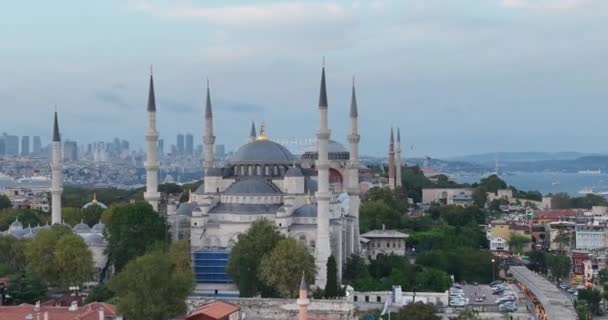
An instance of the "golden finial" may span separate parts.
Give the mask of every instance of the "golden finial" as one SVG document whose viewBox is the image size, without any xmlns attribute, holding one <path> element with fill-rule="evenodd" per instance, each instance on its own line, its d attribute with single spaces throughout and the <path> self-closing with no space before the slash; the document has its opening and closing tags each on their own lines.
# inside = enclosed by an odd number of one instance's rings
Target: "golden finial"
<svg viewBox="0 0 608 320">
<path fill-rule="evenodd" d="M 268 138 L 266 134 L 265 123 L 266 122 L 262 121 L 260 127 L 260 132 L 257 138 L 257 140 L 262 140 L 260 141 L 268 140 Z"/>
</svg>

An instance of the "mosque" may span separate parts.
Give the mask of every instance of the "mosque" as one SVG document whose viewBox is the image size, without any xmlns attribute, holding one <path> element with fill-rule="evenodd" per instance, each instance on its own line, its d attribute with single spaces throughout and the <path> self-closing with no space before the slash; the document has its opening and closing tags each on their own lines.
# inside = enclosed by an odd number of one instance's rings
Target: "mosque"
<svg viewBox="0 0 608 320">
<path fill-rule="evenodd" d="M 204 181 L 200 188 L 190 194 L 189 201 L 177 207 L 168 206 L 168 217 L 174 229 L 181 228 L 181 232 L 188 233 L 193 253 L 221 249 L 230 250 L 238 240 L 239 235 L 245 232 L 256 219 L 264 218 L 273 221 L 282 234 L 299 240 L 306 244 L 315 258 L 317 269 L 316 286 L 323 287 L 326 281 L 326 261 L 331 254 L 340 262 L 344 262 L 347 257 L 359 251 L 359 169 L 358 146 L 359 142 L 357 101 L 353 83 L 349 117 L 348 149 L 330 139 L 325 67 L 322 71 L 318 108 L 319 118 L 316 146 L 299 157 L 294 156 L 288 149 L 270 139 L 263 123 L 258 134 L 252 123 L 249 142 L 242 146 L 221 166 L 216 163 L 213 154 L 215 139 L 213 128 L 213 114 L 209 85 L 206 93 L 204 143 Z M 147 110 L 148 115 L 147 144 L 147 187 L 144 197 L 155 209 L 160 199 L 158 191 L 158 166 L 156 155 L 158 134 L 156 130 L 156 109 L 153 78 L 151 74 Z M 206 279 L 203 274 L 202 282 L 222 279 L 210 277 Z"/>
</svg>

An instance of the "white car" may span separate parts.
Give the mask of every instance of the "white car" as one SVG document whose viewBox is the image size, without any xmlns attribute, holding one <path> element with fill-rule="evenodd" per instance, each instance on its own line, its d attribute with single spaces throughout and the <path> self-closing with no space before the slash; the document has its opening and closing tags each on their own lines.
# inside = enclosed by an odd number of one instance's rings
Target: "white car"
<svg viewBox="0 0 608 320">
<path fill-rule="evenodd" d="M 458 300 L 454 301 L 450 301 L 449 305 L 455 307 L 461 307 L 466 305 L 466 302 L 463 300 Z"/>
</svg>

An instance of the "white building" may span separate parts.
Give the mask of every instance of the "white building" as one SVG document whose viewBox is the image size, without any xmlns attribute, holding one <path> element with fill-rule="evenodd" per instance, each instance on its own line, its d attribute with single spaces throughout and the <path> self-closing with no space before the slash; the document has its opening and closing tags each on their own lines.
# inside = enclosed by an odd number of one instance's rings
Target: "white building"
<svg viewBox="0 0 608 320">
<path fill-rule="evenodd" d="M 600 249 L 608 247 L 608 227 L 604 224 L 577 224 L 575 228 L 576 244 L 576 249 L 585 250 L 589 250 Z"/>
<path fill-rule="evenodd" d="M 385 230 L 384 228 L 381 230 L 373 230 L 361 235 L 361 238 L 364 239 L 364 248 L 363 253 L 370 259 L 375 259 L 379 255 L 393 255 L 404 256 L 406 251 L 406 240 L 410 235 L 393 230 Z"/>
<path fill-rule="evenodd" d="M 466 206 L 472 204 L 472 195 L 473 191 L 469 188 L 426 188 L 422 190 L 422 201 L 424 204 L 439 203 L 449 205 L 459 205 Z"/>
<path fill-rule="evenodd" d="M 509 251 L 509 246 L 508 241 L 503 238 L 499 237 L 495 237 L 495 238 L 490 239 L 490 250 L 493 251 Z"/>
</svg>

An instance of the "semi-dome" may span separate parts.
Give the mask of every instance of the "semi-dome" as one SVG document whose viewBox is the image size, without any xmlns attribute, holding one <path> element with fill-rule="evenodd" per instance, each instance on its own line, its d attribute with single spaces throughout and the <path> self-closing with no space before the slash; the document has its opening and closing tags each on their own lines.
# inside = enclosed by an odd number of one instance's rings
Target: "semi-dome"
<svg viewBox="0 0 608 320">
<path fill-rule="evenodd" d="M 268 140 L 255 140 L 244 145 L 239 148 L 230 160 L 230 163 L 236 164 L 240 163 L 249 164 L 270 164 L 279 163 L 292 164 L 296 159 L 291 152 L 281 145 L 275 142 Z"/>
<path fill-rule="evenodd" d="M 293 166 L 286 171 L 285 176 L 288 177 L 299 177 L 303 176 L 303 173 L 301 169 L 297 167 Z"/>
<path fill-rule="evenodd" d="M 223 192 L 227 195 L 232 195 L 255 194 L 279 194 L 280 192 L 276 186 L 269 182 L 263 179 L 257 179 L 243 179 L 236 182 L 232 184 Z"/>
<path fill-rule="evenodd" d="M 91 231 L 90 227 L 86 224 L 85 224 L 81 221 L 82 222 L 78 224 L 73 227 L 73 231 L 77 233 L 87 233 Z"/>
<path fill-rule="evenodd" d="M 301 207 L 294 210 L 293 216 L 296 217 L 316 217 L 317 215 L 317 204 L 315 203 L 308 203 Z"/>
<path fill-rule="evenodd" d="M 16 217 L 16 220 L 10 224 L 9 229 L 19 229 L 19 230 L 23 229 L 23 225 Z"/>
<path fill-rule="evenodd" d="M 91 229 L 93 232 L 102 233 L 104 233 L 103 232 L 105 228 L 105 224 L 101 223 L 103 222 L 98 222 L 98 223 L 94 225 Z"/>
<path fill-rule="evenodd" d="M 329 140 L 328 145 L 328 156 L 330 160 L 349 160 L 349 152 L 343 145 L 338 142 L 333 140 Z M 302 157 L 304 159 L 310 160 L 314 160 L 318 159 L 318 152 L 317 141 L 315 143 L 305 148 Z"/>
</svg>

